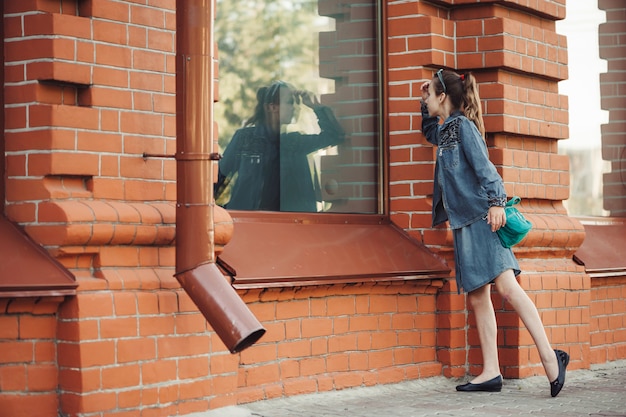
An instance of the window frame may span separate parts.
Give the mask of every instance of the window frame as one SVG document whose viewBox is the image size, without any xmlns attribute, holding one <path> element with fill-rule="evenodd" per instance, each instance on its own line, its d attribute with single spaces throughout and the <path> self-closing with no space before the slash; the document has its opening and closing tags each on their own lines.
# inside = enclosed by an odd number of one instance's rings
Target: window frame
<svg viewBox="0 0 626 417">
<path fill-rule="evenodd" d="M 238 277 L 237 263 L 258 264 L 264 260 L 256 259 L 250 249 L 237 253 L 236 243 L 230 243 L 225 246 L 224 251 L 217 259 L 217 263 L 225 274 L 230 276 L 234 287 L 241 289 L 296 286 L 375 281 L 388 281 L 426 279 L 441 279 L 449 275 L 450 270 L 444 262 L 421 242 L 409 236 L 407 232 L 392 223 L 390 215 L 389 180 L 389 129 L 387 121 L 388 103 L 387 75 L 388 64 L 383 41 L 387 38 L 387 16 L 381 0 L 376 0 L 376 19 L 378 98 L 378 110 L 379 118 L 377 151 L 377 214 L 330 213 L 326 212 L 306 213 L 228 210 L 234 224 L 234 234 L 244 235 L 246 242 L 252 246 L 261 245 L 269 239 L 280 239 L 280 236 L 289 235 L 300 226 L 303 232 L 307 226 L 321 225 L 319 229 L 332 224 L 333 231 L 322 232 L 316 239 L 305 241 L 304 238 L 298 248 L 283 246 L 283 251 L 299 251 L 306 254 L 306 249 L 323 246 L 327 252 L 333 251 L 333 245 L 349 246 L 356 252 L 360 251 L 358 238 L 338 243 L 334 236 L 340 235 L 342 226 L 346 228 L 361 227 L 388 237 L 402 247 L 401 253 L 389 254 L 388 267 L 385 272 L 367 272 L 362 269 L 346 273 L 345 270 L 334 274 L 321 275 L 311 274 L 311 264 L 304 259 L 296 265 L 290 265 L 287 269 L 293 270 L 300 269 L 303 273 L 296 277 L 278 271 L 273 279 L 266 276 L 254 276 L 253 268 L 248 267 L 247 277 Z M 425 262 L 411 265 L 407 261 L 419 252 Z M 255 229 L 265 229 L 264 233 L 255 232 L 251 225 L 264 225 Z M 399 263 L 409 268 L 394 268 Z M 266 236 L 270 226 L 272 230 L 271 236 Z M 276 255 L 287 259 L 284 252 Z M 365 267 L 368 259 L 363 259 Z M 320 262 L 317 258 L 311 262 Z M 381 252 L 386 249 L 380 246 Z M 373 247 L 370 251 L 377 252 Z"/>
</svg>

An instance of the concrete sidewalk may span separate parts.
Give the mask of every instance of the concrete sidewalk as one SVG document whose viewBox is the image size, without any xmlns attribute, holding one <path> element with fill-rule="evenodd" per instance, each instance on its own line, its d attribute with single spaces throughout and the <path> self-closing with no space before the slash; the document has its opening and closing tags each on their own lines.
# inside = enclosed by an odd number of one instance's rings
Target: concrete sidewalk
<svg viewBox="0 0 626 417">
<path fill-rule="evenodd" d="M 473 417 L 534 416 L 552 417 L 595 416 L 611 417 L 626 416 L 626 361 L 617 361 L 587 370 L 568 371 L 564 390 L 555 398 L 551 398 L 548 380 L 542 376 L 516 380 L 505 380 L 501 393 L 463 393 L 455 391 L 455 385 L 464 381 L 460 381 L 438 377 L 382 386 L 359 388 L 262 401 L 239 406 L 227 407 L 202 413 L 196 413 L 187 417 L 404 417 L 451 416 Z"/>
</svg>

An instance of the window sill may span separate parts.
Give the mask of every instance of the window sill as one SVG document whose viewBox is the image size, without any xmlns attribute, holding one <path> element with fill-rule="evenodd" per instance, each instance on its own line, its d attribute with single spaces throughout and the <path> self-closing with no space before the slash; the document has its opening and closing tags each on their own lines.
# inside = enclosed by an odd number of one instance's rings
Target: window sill
<svg viewBox="0 0 626 417">
<path fill-rule="evenodd" d="M 49 255 L 47 251 L 35 242 L 19 228 L 0 214 L 0 298 L 54 296 L 75 295 L 77 284 L 73 275 Z"/>
<path fill-rule="evenodd" d="M 421 243 L 393 224 L 386 216 L 376 215 L 317 214 L 309 213 L 277 213 L 230 211 L 234 224 L 233 237 L 218 258 L 218 263 L 226 273 L 233 277 L 233 286 L 238 289 L 282 287 L 375 281 L 400 281 L 448 277 L 450 270 L 443 261 Z"/>
<path fill-rule="evenodd" d="M 574 260 L 579 264 L 584 266 L 587 273 L 592 277 L 599 277 L 622 276 L 626 273 L 626 259 L 624 256 L 624 236 L 626 236 L 626 218 L 593 217 L 577 218 L 583 224 L 585 231 L 585 238 L 581 246 L 574 255 Z"/>
</svg>

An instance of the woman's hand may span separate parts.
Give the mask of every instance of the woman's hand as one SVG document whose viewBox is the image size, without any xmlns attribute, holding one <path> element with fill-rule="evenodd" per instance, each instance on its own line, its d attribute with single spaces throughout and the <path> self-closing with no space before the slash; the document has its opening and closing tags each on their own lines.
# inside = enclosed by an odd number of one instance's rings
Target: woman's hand
<svg viewBox="0 0 626 417">
<path fill-rule="evenodd" d="M 487 223 L 491 225 L 492 232 L 495 232 L 506 224 L 506 216 L 505 212 L 504 207 L 497 206 L 493 206 L 489 208 L 487 216 Z"/>
<path fill-rule="evenodd" d="M 299 90 L 295 93 L 301 100 L 302 104 L 303 104 L 308 107 L 312 108 L 312 109 L 321 105 L 321 103 L 316 95 L 311 92 L 304 90 Z"/>
<path fill-rule="evenodd" d="M 425 102 L 429 96 L 429 91 L 430 81 L 427 81 L 422 84 L 420 90 L 421 88 L 422 100 Z"/>
</svg>

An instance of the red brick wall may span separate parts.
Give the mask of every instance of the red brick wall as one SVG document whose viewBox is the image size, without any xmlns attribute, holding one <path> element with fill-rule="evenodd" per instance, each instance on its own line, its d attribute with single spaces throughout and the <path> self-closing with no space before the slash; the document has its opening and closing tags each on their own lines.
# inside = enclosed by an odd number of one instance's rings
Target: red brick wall
<svg viewBox="0 0 626 417">
<path fill-rule="evenodd" d="M 602 125 L 602 159 L 611 163 L 610 172 L 603 174 L 603 208 L 608 211 L 610 216 L 626 216 L 626 100 L 625 96 L 626 80 L 624 69 L 626 62 L 626 46 L 623 40 L 626 35 L 626 16 L 623 2 L 616 0 L 598 0 L 598 8 L 606 12 L 606 23 L 599 25 L 599 48 L 600 58 L 605 59 L 607 63 L 607 72 L 600 75 L 601 99 L 601 107 L 609 112 L 609 123 Z"/>
<path fill-rule="evenodd" d="M 268 327 L 268 333 L 259 344 L 242 353 L 238 373 L 240 384 L 240 400 L 250 401 L 279 396 L 386 383 L 441 374 L 441 364 L 436 361 L 436 293 L 438 285 L 429 286 L 428 282 L 417 281 L 407 284 L 371 284 L 306 288 L 296 291 L 272 290 L 246 294 L 244 298 L 260 299 L 261 305 L 252 304 L 253 311 Z"/>
<path fill-rule="evenodd" d="M 63 302 L 63 297 L 48 297 L 43 299 L 35 298 L 24 298 L 16 300 L 0 299 L 0 415 L 9 417 L 57 416 L 59 402 L 57 390 L 58 382 L 56 312 L 60 303 Z"/>
<path fill-rule="evenodd" d="M 84 278 L 80 295 L 63 304 L 59 313 L 58 337 L 60 400 L 62 409 L 69 415 L 96 415 L 100 412 L 126 412 L 130 415 L 140 409 L 149 415 L 179 415 L 233 404 L 283 396 L 399 381 L 441 374 L 441 364 L 436 361 L 436 293 L 439 286 L 420 281 L 410 284 L 375 284 L 302 288 L 298 290 L 251 290 L 240 295 L 267 329 L 267 333 L 257 344 L 237 355 L 230 354 L 171 275 L 137 277 L 133 271 L 126 270 L 107 277 L 105 282 L 93 279 L 89 287 Z"/>
<path fill-rule="evenodd" d="M 17 410 L 15 416 L 96 416 L 175 415 L 279 396 L 393 382 L 436 375 L 461 376 L 480 367 L 474 323 L 452 281 L 423 281 L 255 290 L 239 293 L 268 331 L 259 343 L 237 355 L 230 355 L 173 277 L 175 169 L 172 158 L 143 158 L 143 153 L 174 154 L 175 145 L 174 60 L 175 0 L 145 6 L 133 2 L 29 0 L 4 3 L 5 20 L 6 212 L 78 277 L 78 296 L 67 299 L 0 300 L 0 352 L 0 398 L 0 410 Z M 552 341 L 572 353 L 572 369 L 588 367 L 590 363 L 626 357 L 617 318 L 625 314 L 614 289 L 625 287 L 620 280 L 595 286 L 570 257 L 583 238 L 582 226 L 567 216 L 561 202 L 567 195 L 568 161 L 556 153 L 556 140 L 567 135 L 566 102 L 558 95 L 557 83 L 566 73 L 563 39 L 554 33 L 554 19 L 564 16 L 563 1 L 541 1 L 532 9 L 523 2 L 481 2 L 467 0 L 446 8 L 423 2 L 387 1 L 388 92 L 391 211 L 395 222 L 451 261 L 451 234 L 445 229 L 430 229 L 433 152 L 420 135 L 419 84 L 441 66 L 474 71 L 480 80 L 492 158 L 505 178 L 507 190 L 524 198 L 523 208 L 536 228 L 516 251 L 525 272 L 520 281 L 538 305 Z M 505 376 L 512 377 L 543 373 L 528 334 L 510 308 L 494 295 L 502 330 L 498 336 Z M 605 323 L 618 329 L 611 340 Z"/>
<path fill-rule="evenodd" d="M 158 8 L 129 3 L 95 0 L 90 2 L 30 1 L 5 3 L 5 88 L 7 187 L 7 216 L 25 225 L 29 233 L 48 246 L 76 245 L 93 247 L 109 243 L 155 243 L 161 238 L 157 225 L 163 222 L 165 209 L 155 203 L 175 200 L 175 161 L 167 158 L 143 158 L 144 153 L 173 154 L 175 147 L 174 1 L 166 1 Z"/>
<path fill-rule="evenodd" d="M 590 341 L 591 345 L 590 356 L 590 363 L 603 363 L 626 358 L 626 275 L 614 277 L 592 277 L 590 304 Z"/>
</svg>

